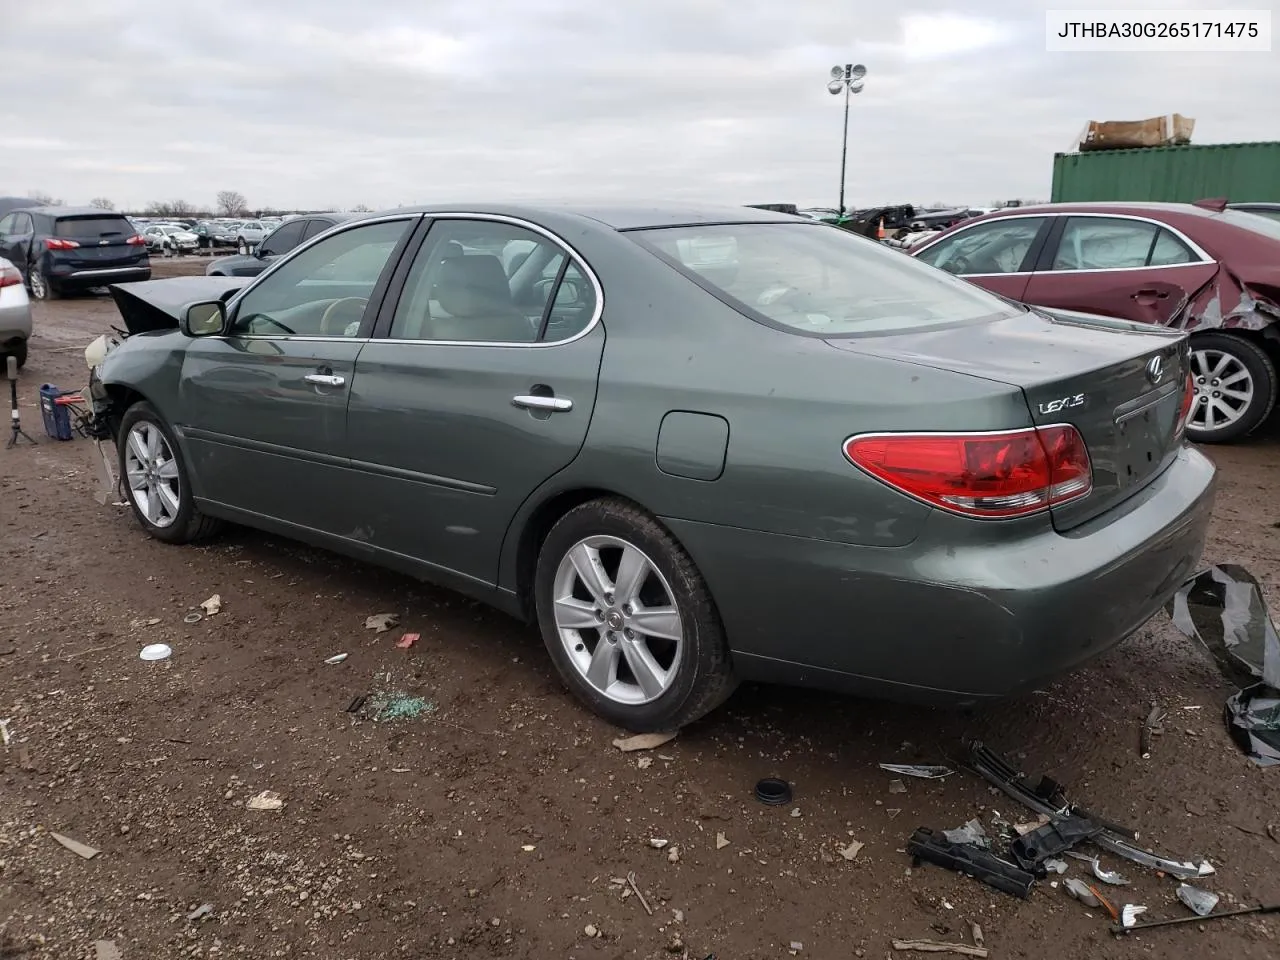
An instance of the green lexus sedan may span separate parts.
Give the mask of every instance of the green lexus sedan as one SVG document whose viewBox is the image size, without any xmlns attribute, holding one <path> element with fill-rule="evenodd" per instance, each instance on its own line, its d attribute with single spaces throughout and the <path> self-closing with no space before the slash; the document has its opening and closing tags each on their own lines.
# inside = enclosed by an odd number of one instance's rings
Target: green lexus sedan
<svg viewBox="0 0 1280 960">
<path fill-rule="evenodd" d="M 1124 322 L 1030 311 L 887 247 L 810 219 L 749 208 L 665 205 L 599 206 L 482 204 L 403 209 L 350 219 L 303 243 L 255 278 L 190 277 L 113 286 L 129 334 L 91 370 L 96 435 L 116 445 L 121 482 L 138 522 L 154 538 L 178 545 L 211 535 L 226 521 L 264 529 L 446 585 L 537 624 L 563 681 L 593 710 L 629 730 L 675 729 L 716 708 L 742 680 L 799 684 L 904 700 L 970 704 L 1023 691 L 1111 649 L 1159 610 L 1200 561 L 1213 498 L 1215 467 L 1183 439 L 1190 397 L 1186 336 Z"/>
</svg>

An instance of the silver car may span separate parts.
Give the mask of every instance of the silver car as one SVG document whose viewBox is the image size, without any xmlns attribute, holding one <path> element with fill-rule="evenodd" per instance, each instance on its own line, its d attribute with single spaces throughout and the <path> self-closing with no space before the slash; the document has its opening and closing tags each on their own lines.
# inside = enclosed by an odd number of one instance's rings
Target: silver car
<svg viewBox="0 0 1280 960">
<path fill-rule="evenodd" d="M 243 255 L 249 253 L 252 247 L 260 243 L 273 228 L 266 227 L 263 222 L 256 220 L 247 220 L 240 223 L 237 229 L 237 242 L 238 252 Z"/>
<path fill-rule="evenodd" d="M 8 260 L 0 257 L 0 356 L 15 356 L 19 368 L 25 364 L 28 350 L 28 341 L 32 332 L 32 316 L 29 298 L 20 271 Z"/>
</svg>

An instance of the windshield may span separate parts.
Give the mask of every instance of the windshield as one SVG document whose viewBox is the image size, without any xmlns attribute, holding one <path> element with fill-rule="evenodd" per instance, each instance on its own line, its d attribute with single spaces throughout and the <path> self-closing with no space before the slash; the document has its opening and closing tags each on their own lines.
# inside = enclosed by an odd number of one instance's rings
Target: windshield
<svg viewBox="0 0 1280 960">
<path fill-rule="evenodd" d="M 640 230 L 628 233 L 743 313 L 796 332 L 823 337 L 861 334 L 953 324 L 1016 314 L 1020 309 L 977 287 L 920 262 L 899 251 L 833 226 L 815 223 L 744 223 Z"/>
<path fill-rule="evenodd" d="M 1273 219 L 1273 216 L 1262 212 L 1249 212 L 1228 209 L 1219 214 L 1223 219 L 1232 224 L 1275 239 L 1280 240 L 1280 219 Z"/>
</svg>

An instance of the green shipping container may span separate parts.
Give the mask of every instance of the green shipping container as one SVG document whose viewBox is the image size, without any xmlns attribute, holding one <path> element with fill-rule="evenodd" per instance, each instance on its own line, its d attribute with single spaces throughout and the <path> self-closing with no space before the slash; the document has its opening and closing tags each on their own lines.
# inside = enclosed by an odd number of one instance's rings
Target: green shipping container
<svg viewBox="0 0 1280 960">
<path fill-rule="evenodd" d="M 1226 197 L 1231 202 L 1280 201 L 1280 141 L 1190 145 L 1055 154 L 1051 197 L 1053 202 L 1128 201 L 1194 202 L 1201 199 Z"/>
</svg>

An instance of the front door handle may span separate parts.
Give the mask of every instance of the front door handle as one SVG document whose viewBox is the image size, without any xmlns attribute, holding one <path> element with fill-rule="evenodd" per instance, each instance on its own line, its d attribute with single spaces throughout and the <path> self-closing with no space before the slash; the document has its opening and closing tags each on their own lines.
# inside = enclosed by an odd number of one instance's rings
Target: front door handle
<svg viewBox="0 0 1280 960">
<path fill-rule="evenodd" d="M 530 395 L 518 395 L 512 398 L 513 405 L 532 410 L 541 410 L 553 412 L 566 412 L 573 409 L 573 401 L 567 398 L 550 396 Z"/>
<path fill-rule="evenodd" d="M 1133 299 L 1167 299 L 1170 294 L 1166 291 L 1160 291 L 1149 288 L 1139 289 L 1133 296 Z"/>
<path fill-rule="evenodd" d="M 336 387 L 342 387 L 345 383 L 345 377 L 338 375 L 333 375 L 313 373 L 314 374 L 307 374 L 304 378 L 306 382 L 317 385 Z"/>
</svg>

